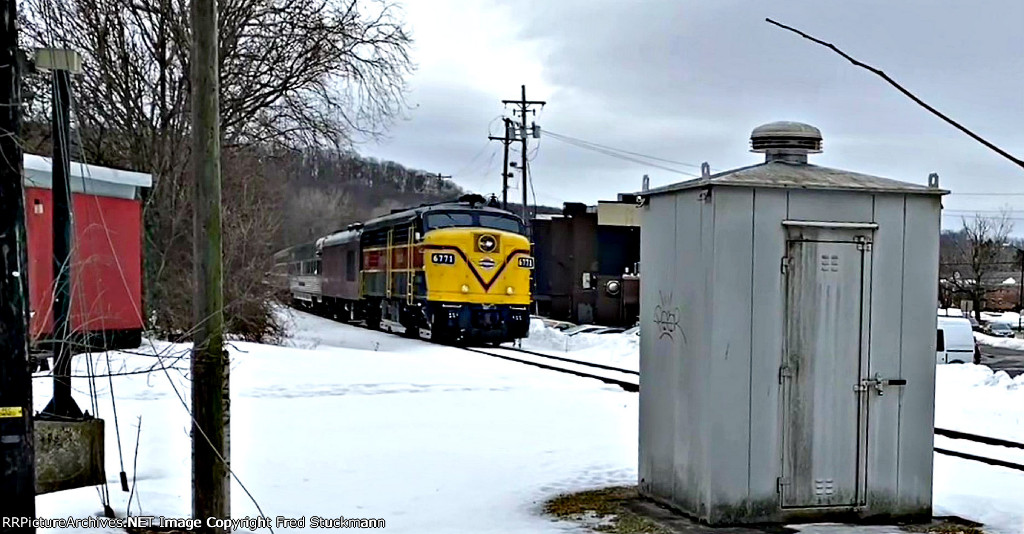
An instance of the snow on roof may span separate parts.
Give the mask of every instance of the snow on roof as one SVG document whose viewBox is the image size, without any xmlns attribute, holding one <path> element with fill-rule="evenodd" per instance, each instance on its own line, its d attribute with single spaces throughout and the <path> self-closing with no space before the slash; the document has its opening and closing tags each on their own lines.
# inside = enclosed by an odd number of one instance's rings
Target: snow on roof
<svg viewBox="0 0 1024 534">
<path fill-rule="evenodd" d="M 150 174 L 128 171 L 93 165 L 84 164 L 72 161 L 70 167 L 70 180 L 83 179 L 137 187 L 152 187 L 152 178 Z M 35 172 L 50 175 L 52 170 L 52 158 L 31 154 L 24 154 L 23 165 L 26 173 Z"/>
</svg>

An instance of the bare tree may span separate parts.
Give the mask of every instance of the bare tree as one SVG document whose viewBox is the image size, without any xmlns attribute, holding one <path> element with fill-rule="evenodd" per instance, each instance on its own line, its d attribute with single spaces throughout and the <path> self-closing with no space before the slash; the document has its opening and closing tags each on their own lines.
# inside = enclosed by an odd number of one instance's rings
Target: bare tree
<svg viewBox="0 0 1024 534">
<path fill-rule="evenodd" d="M 413 68 L 407 52 L 412 41 L 398 16 L 397 6 L 387 0 L 220 0 L 221 128 L 224 137 L 225 277 L 237 290 L 228 289 L 227 302 L 260 301 L 261 283 L 270 263 L 270 239 L 254 240 L 253 236 L 274 234 L 285 195 L 271 183 L 285 169 L 274 160 L 310 147 L 346 148 L 355 136 L 379 136 L 404 108 L 405 77 Z M 159 327 L 172 333 L 189 329 L 191 242 L 191 180 L 188 167 L 190 26 L 188 0 L 23 0 L 22 21 L 28 46 L 57 46 L 77 49 L 83 56 L 83 74 L 75 80 L 74 126 L 81 138 L 82 156 L 90 162 L 153 173 L 155 185 L 146 198 L 146 302 Z M 29 121 L 46 122 L 49 107 L 47 85 L 37 79 L 27 107 Z M 237 331 L 241 323 L 265 323 L 242 316 L 252 313 L 270 315 L 267 306 L 235 309 L 228 326 Z"/>
<path fill-rule="evenodd" d="M 987 294 L 994 290 L 999 282 L 990 278 L 1000 270 L 999 266 L 1012 259 L 1012 247 L 1008 247 L 1009 237 L 1013 229 L 1013 223 L 1008 210 L 1004 210 L 1000 215 L 993 217 L 978 216 L 971 219 L 963 218 L 961 230 L 957 236 L 947 240 L 940 253 L 942 267 L 943 279 L 953 293 L 968 297 L 972 301 L 976 320 L 981 320 L 980 314 L 983 302 Z"/>
</svg>

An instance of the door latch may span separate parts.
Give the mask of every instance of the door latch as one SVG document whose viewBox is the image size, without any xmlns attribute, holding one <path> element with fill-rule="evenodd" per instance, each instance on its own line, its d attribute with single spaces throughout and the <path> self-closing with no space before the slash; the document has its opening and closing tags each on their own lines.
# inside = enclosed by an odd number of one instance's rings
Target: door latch
<svg viewBox="0 0 1024 534">
<path fill-rule="evenodd" d="M 853 389 L 856 392 L 865 392 L 873 386 L 878 396 L 884 395 L 884 388 L 888 386 L 905 386 L 908 382 L 904 379 L 883 379 L 880 373 L 876 373 L 873 378 L 861 380 L 859 384 L 855 385 Z"/>
</svg>

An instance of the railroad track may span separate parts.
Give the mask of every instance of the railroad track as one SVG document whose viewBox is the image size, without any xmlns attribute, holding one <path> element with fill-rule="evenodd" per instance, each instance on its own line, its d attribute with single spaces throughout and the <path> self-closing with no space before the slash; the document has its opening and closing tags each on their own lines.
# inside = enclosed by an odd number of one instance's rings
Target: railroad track
<svg viewBox="0 0 1024 534">
<path fill-rule="evenodd" d="M 597 380 L 620 387 L 626 391 L 639 392 L 639 372 L 632 370 L 591 362 L 571 359 L 513 347 L 497 347 L 485 346 L 481 347 L 455 346 L 460 349 L 506 360 L 534 366 L 545 369 Z M 298 310 L 342 323 L 369 329 L 364 321 L 347 321 L 305 310 Z M 405 336 L 404 328 L 386 327 L 377 331 Z M 418 336 L 414 338 L 433 343 L 439 343 L 427 337 Z"/>
<path fill-rule="evenodd" d="M 606 383 L 618 386 L 627 391 L 634 392 L 639 392 L 639 372 L 596 363 L 570 359 L 517 348 L 500 347 L 460 347 L 464 350 L 502 359 L 530 365 L 549 370 L 570 374 L 581 377 L 599 380 Z"/>
</svg>

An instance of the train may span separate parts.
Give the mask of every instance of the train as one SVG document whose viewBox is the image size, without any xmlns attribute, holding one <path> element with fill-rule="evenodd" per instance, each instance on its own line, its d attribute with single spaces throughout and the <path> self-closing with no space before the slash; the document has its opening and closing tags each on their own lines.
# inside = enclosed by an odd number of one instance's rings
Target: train
<svg viewBox="0 0 1024 534">
<path fill-rule="evenodd" d="M 523 220 L 514 214 L 488 204 L 481 195 L 465 195 L 456 200 L 397 210 L 387 215 L 351 225 L 339 231 L 275 253 L 274 270 L 278 282 L 286 287 L 291 306 L 347 321 L 364 321 L 367 327 L 445 343 L 503 343 L 527 337 L 529 331 L 532 275 L 535 262 Z"/>
</svg>

